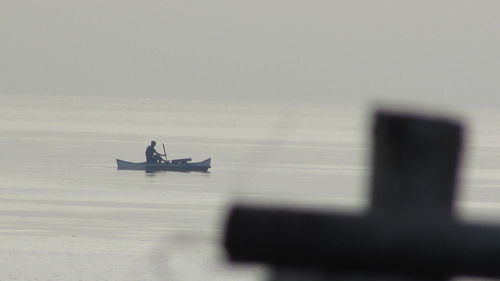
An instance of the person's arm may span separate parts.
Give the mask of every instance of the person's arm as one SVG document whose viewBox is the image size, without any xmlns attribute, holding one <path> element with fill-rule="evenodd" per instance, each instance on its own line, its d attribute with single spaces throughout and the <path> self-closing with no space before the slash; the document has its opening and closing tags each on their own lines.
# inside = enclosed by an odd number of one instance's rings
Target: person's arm
<svg viewBox="0 0 500 281">
<path fill-rule="evenodd" d="M 155 156 L 156 155 L 165 156 L 167 156 L 156 151 L 156 149 L 154 149 Z"/>
</svg>

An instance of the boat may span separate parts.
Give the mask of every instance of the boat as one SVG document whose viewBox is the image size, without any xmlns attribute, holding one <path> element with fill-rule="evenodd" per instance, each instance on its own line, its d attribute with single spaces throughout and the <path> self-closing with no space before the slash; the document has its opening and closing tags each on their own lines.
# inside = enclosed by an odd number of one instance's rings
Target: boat
<svg viewBox="0 0 500 281">
<path fill-rule="evenodd" d="M 156 164 L 144 162 L 136 163 L 138 162 L 130 162 L 118 159 L 116 159 L 117 165 L 117 169 L 122 170 L 131 170 L 154 171 L 180 171 L 184 172 L 195 171 L 199 171 L 206 172 L 211 166 L 211 158 L 209 158 L 200 162 L 190 162 L 192 158 L 184 158 L 182 159 L 175 159 L 162 163 L 156 163 Z"/>
</svg>

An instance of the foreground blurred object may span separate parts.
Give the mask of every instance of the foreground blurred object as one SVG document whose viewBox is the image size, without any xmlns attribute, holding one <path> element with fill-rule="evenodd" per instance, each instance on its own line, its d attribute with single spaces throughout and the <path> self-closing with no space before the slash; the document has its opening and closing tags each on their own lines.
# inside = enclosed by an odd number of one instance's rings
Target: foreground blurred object
<svg viewBox="0 0 500 281">
<path fill-rule="evenodd" d="M 234 206 L 230 212 L 225 232 L 225 247 L 232 262 L 258 262 L 270 265 L 275 269 L 273 278 L 277 281 L 306 280 L 445 280 L 455 276 L 471 276 L 500 277 L 500 227 L 462 223 L 455 218 L 453 206 L 456 188 L 456 181 L 462 143 L 462 128 L 459 123 L 445 118 L 403 114 L 383 111 L 377 113 L 375 121 L 372 164 L 371 209 L 363 215 L 300 210 L 288 208 L 259 208 L 248 206 Z"/>
</svg>

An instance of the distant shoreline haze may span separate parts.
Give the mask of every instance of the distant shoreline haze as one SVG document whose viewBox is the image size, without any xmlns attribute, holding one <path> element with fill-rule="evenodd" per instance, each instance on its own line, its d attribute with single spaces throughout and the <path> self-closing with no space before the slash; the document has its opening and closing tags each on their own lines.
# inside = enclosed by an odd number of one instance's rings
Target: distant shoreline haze
<svg viewBox="0 0 500 281">
<path fill-rule="evenodd" d="M 130 0 L 92 1 L 81 3 L 61 0 L 29 1 L 4 1 L 0 3 L 1 64 L 0 71 L 0 93 L 115 96 L 186 99 L 345 104 L 367 105 L 379 101 L 394 101 L 451 106 L 499 107 L 500 78 L 500 59 L 498 39 L 500 35 L 500 2 L 483 0 L 408 1 L 389 0 L 373 1 L 223 1 L 165 1 L 144 3 Z"/>
</svg>

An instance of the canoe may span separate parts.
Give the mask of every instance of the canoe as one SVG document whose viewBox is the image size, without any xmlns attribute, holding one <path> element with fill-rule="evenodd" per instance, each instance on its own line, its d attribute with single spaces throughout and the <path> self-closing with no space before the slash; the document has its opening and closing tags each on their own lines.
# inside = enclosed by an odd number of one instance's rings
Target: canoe
<svg viewBox="0 0 500 281">
<path fill-rule="evenodd" d="M 192 171 L 201 171 L 206 172 L 211 166 L 211 157 L 205 160 L 200 162 L 188 162 L 192 160 L 189 158 L 182 159 L 176 159 L 172 160 L 167 163 L 149 164 L 145 162 L 138 163 L 134 162 L 130 162 L 118 159 L 116 159 L 117 163 L 117 169 L 122 170 L 131 170 L 154 171 L 181 171 L 185 172 Z"/>
</svg>

